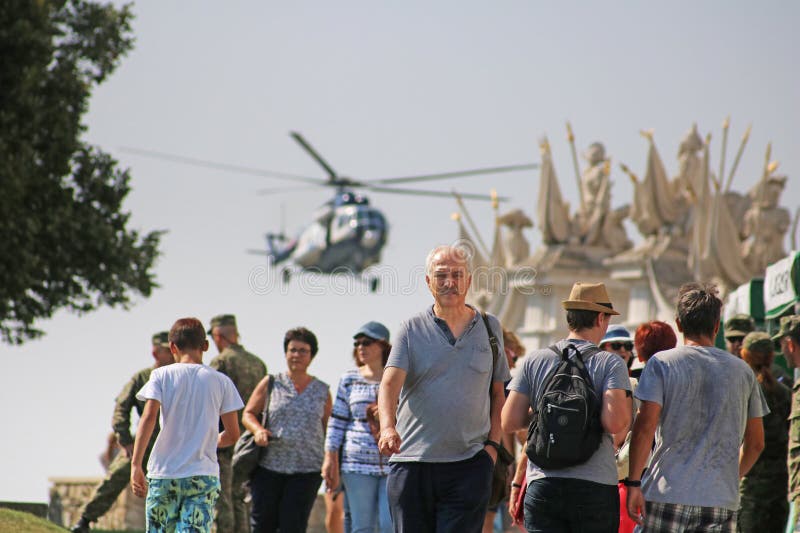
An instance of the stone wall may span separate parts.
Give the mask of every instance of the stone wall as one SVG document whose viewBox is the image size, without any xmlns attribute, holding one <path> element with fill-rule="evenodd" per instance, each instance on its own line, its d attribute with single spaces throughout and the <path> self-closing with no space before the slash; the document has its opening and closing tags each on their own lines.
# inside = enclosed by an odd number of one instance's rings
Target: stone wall
<svg viewBox="0 0 800 533">
<path fill-rule="evenodd" d="M 80 512 L 84 504 L 89 501 L 95 489 L 103 479 L 98 477 L 60 477 L 49 479 L 51 486 L 50 492 L 49 519 L 54 523 L 67 527 L 73 525 L 80 517 Z M 109 511 L 94 524 L 94 528 L 110 530 L 144 530 L 145 526 L 144 511 L 144 499 L 136 497 L 129 488 L 121 493 Z"/>
</svg>

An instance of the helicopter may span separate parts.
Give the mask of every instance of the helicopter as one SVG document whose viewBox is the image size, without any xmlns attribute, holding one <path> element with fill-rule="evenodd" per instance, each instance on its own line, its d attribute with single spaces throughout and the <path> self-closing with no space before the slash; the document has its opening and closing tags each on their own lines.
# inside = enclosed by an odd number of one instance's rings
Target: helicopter
<svg viewBox="0 0 800 533">
<path fill-rule="evenodd" d="M 382 193 L 453 198 L 454 191 L 439 191 L 419 189 L 397 188 L 396 184 L 447 179 L 469 176 L 526 170 L 537 168 L 537 164 L 511 165 L 405 177 L 386 178 L 361 181 L 340 175 L 311 145 L 299 132 L 290 132 L 290 136 L 320 165 L 327 175 L 326 179 L 288 174 L 218 163 L 142 149 L 126 148 L 122 150 L 142 155 L 182 163 L 302 182 L 317 186 L 335 188 L 334 196 L 314 211 L 311 222 L 293 238 L 288 238 L 283 231 L 265 233 L 265 250 L 247 250 L 251 253 L 265 256 L 273 266 L 282 265 L 281 274 L 284 282 L 288 282 L 294 272 L 313 272 L 325 274 L 344 274 L 351 275 L 368 284 L 371 292 L 377 292 L 379 279 L 363 275 L 365 269 L 380 262 L 382 251 L 388 239 L 389 225 L 383 213 L 371 204 L 366 196 L 355 191 L 362 189 Z M 492 196 L 472 193 L 457 193 L 460 198 L 491 201 Z M 259 194 L 271 194 L 288 189 L 260 189 Z"/>
</svg>

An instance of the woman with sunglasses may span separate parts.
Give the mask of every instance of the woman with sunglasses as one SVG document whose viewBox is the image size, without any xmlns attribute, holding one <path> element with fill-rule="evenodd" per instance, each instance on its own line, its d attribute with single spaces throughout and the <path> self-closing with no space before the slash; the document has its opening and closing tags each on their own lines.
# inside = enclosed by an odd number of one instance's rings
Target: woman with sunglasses
<svg viewBox="0 0 800 533">
<path fill-rule="evenodd" d="M 619 325 L 615 325 L 609 327 L 605 335 L 599 345 L 600 350 L 618 354 L 624 361 L 629 370 L 633 361 L 633 352 L 634 344 L 633 339 L 630 333 L 625 327 Z"/>
<path fill-rule="evenodd" d="M 328 492 L 335 490 L 341 481 L 344 486 L 347 504 L 350 513 L 352 533 L 387 533 L 392 531 L 386 488 L 386 482 L 389 470 L 387 461 L 380 455 L 377 444 L 377 393 L 391 346 L 389 342 L 389 331 L 383 324 L 373 321 L 363 325 L 354 335 L 353 357 L 357 367 L 344 373 L 340 381 L 325 444 L 325 456 L 322 471 Z"/>
</svg>

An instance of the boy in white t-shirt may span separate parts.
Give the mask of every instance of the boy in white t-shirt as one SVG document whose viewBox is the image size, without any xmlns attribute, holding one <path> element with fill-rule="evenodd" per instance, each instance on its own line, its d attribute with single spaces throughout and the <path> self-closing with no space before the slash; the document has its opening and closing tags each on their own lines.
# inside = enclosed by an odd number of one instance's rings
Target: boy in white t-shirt
<svg viewBox="0 0 800 533">
<path fill-rule="evenodd" d="M 213 509 L 220 490 L 216 448 L 234 445 L 239 436 L 237 412 L 244 404 L 230 378 L 203 364 L 202 356 L 209 346 L 203 324 L 195 318 L 184 318 L 175 322 L 169 333 L 170 349 L 177 363 L 153 371 L 149 380 L 137 394 L 137 398 L 146 402 L 138 427 L 131 467 L 131 485 L 135 494 L 146 499 L 147 531 L 193 531 L 210 532 L 213 521 Z M 150 456 L 146 481 L 142 466 L 142 459 L 159 413 L 161 429 Z M 221 418 L 225 430 L 219 434 L 218 423 Z"/>
</svg>

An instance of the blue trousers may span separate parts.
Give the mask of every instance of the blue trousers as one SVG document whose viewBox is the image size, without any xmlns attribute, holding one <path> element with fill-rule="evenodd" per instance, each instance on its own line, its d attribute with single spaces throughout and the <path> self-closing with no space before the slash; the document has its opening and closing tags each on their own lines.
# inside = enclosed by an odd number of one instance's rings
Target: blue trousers
<svg viewBox="0 0 800 533">
<path fill-rule="evenodd" d="M 565 478 L 552 478 L 548 477 L 531 481 L 526 489 L 524 517 L 525 527 L 528 533 L 540 532 L 555 533 L 608 533 L 617 532 L 619 528 L 619 495 L 617 485 L 606 485 L 584 480 Z"/>
<path fill-rule="evenodd" d="M 395 533 L 477 533 L 481 532 L 491 490 L 491 481 L 494 464 L 488 453 L 481 449 L 475 456 L 463 461 L 448 463 L 401 462 L 392 463 L 387 485 L 387 490 L 392 521 Z"/>
<path fill-rule="evenodd" d="M 391 533 L 392 527 L 387 496 L 387 476 L 383 476 L 349 473 L 342 473 L 342 479 L 347 497 L 345 503 L 350 514 L 351 522 L 350 533 Z"/>
</svg>

